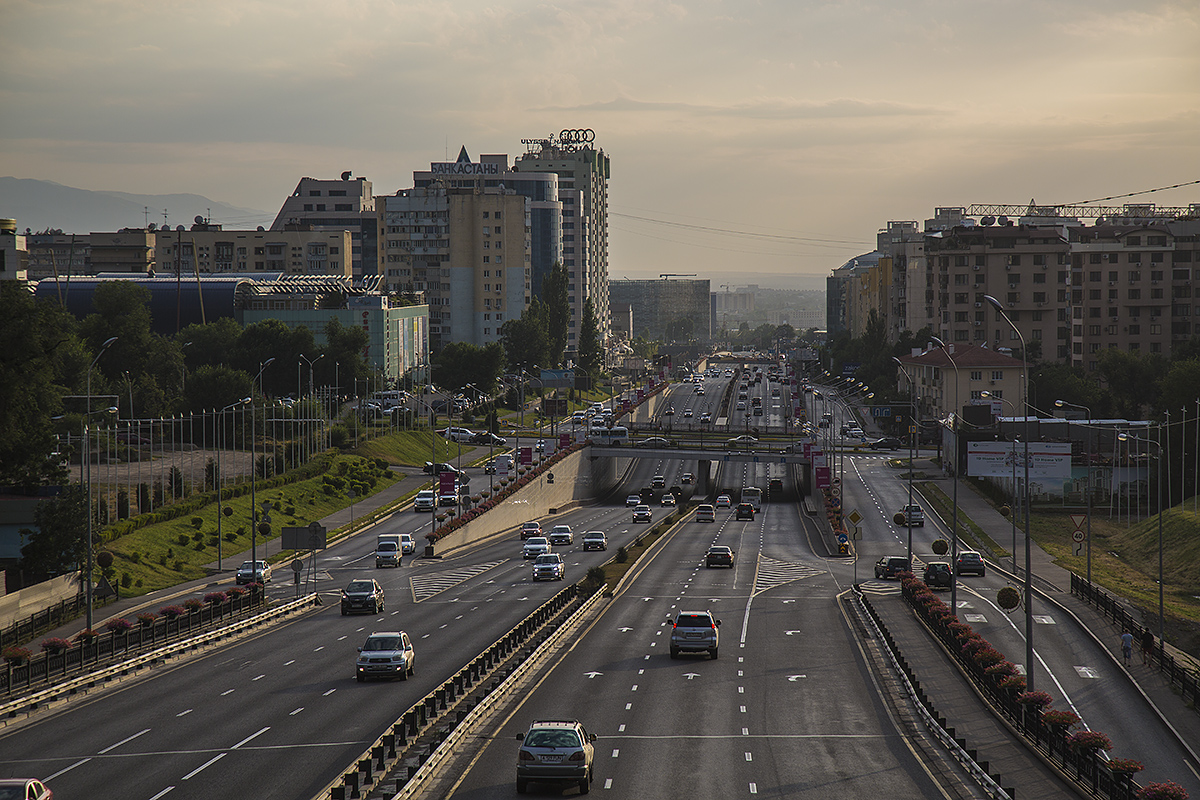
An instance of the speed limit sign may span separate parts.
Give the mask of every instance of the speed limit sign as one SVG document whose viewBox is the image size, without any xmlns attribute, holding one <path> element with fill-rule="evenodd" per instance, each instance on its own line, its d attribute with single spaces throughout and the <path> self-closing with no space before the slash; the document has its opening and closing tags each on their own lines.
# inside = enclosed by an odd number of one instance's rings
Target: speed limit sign
<svg viewBox="0 0 1200 800">
<path fill-rule="evenodd" d="M 1072 537 L 1074 542 L 1079 543 L 1083 542 L 1085 539 L 1085 535 L 1084 531 L 1078 530 L 1073 532 Z"/>
</svg>

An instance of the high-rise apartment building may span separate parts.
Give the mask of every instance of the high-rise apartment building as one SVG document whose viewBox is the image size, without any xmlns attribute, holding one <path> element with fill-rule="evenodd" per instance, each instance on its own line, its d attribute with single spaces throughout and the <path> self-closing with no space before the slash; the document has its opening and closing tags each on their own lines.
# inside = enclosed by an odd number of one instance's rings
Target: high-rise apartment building
<svg viewBox="0 0 1200 800">
<path fill-rule="evenodd" d="M 690 330 L 690 335 L 702 343 L 712 341 L 710 284 L 709 280 L 681 279 L 661 280 L 616 280 L 609 283 L 611 302 L 618 313 L 625 314 L 624 308 L 632 309 L 632 335 L 654 340 L 670 340 L 674 338 L 669 335 L 672 331 Z"/>
<path fill-rule="evenodd" d="M 291 196 L 286 199 L 271 227 L 271 231 L 296 230 L 332 231 L 349 230 L 351 235 L 352 247 L 350 262 L 352 275 L 357 278 L 379 274 L 377 217 L 371 182 L 362 177 L 353 178 L 351 172 L 345 171 L 338 180 L 325 180 L 306 177 L 302 178 Z"/>
<path fill-rule="evenodd" d="M 600 149 L 594 147 L 595 133 L 590 130 L 562 130 L 557 137 L 522 140 L 529 150 L 517 159 L 513 170 L 522 173 L 556 173 L 559 177 L 559 195 L 562 201 L 562 263 L 569 273 L 569 296 L 572 312 L 568 334 L 568 352 L 575 350 L 585 302 L 591 298 L 601 340 L 607 342 L 611 331 L 608 258 L 608 221 L 607 188 L 610 171 L 609 157 Z M 539 293 L 547 270 L 543 273 L 535 270 L 532 276 L 533 293 Z"/>
<path fill-rule="evenodd" d="M 445 184 L 405 190 L 379 199 L 380 226 L 383 231 L 383 250 L 389 290 L 424 292 L 429 304 L 431 349 L 435 352 L 448 342 L 468 342 L 482 346 L 500 339 L 500 329 L 507 320 L 519 318 L 530 300 L 530 239 L 529 200 L 504 186 L 454 188 Z"/>
</svg>

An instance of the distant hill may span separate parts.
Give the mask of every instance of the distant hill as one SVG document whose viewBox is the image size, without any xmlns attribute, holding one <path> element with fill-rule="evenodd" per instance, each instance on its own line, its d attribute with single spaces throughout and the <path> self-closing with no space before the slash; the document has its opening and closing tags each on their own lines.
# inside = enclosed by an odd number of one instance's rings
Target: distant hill
<svg viewBox="0 0 1200 800">
<path fill-rule="evenodd" d="M 58 229 L 66 233 L 110 232 L 127 227 L 143 227 L 146 222 L 145 208 L 149 208 L 149 222 L 163 224 L 163 209 L 168 209 L 171 228 L 179 225 L 190 226 L 197 215 L 207 217 L 229 229 L 253 229 L 260 225 L 269 226 L 277 213 L 236 207 L 193 194 L 142 195 L 117 192 L 84 190 L 42 180 L 0 177 L 0 217 L 16 219 L 18 233 L 28 229 L 35 233 L 49 229 Z"/>
</svg>

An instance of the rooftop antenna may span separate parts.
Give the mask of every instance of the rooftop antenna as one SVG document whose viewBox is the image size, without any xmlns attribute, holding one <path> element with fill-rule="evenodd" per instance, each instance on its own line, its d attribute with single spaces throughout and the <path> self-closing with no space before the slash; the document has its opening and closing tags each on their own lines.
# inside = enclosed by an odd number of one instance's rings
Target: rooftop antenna
<svg viewBox="0 0 1200 800">
<path fill-rule="evenodd" d="M 168 214 L 167 209 L 163 209 L 164 226 L 168 226 Z"/>
<path fill-rule="evenodd" d="M 145 219 L 144 226 L 147 227 L 149 226 L 148 217 L 149 212 L 148 210 L 148 206 L 144 206 L 144 215 Z"/>
</svg>

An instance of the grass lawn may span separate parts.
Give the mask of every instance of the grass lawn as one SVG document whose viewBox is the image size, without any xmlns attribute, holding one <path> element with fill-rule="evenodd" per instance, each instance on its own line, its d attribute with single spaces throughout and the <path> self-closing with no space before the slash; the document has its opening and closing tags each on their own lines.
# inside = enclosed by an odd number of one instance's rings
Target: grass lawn
<svg viewBox="0 0 1200 800">
<path fill-rule="evenodd" d="M 381 458 L 391 464 L 420 467 L 428 461 L 448 462 L 458 457 L 459 445 L 446 439 L 442 435 L 433 434 L 432 438 L 436 444 L 436 459 L 431 457 L 431 434 L 429 430 L 416 430 L 384 434 L 361 444 L 354 452 L 367 458 Z M 464 456 L 477 449 L 473 446 L 463 445 L 462 452 Z"/>
</svg>

